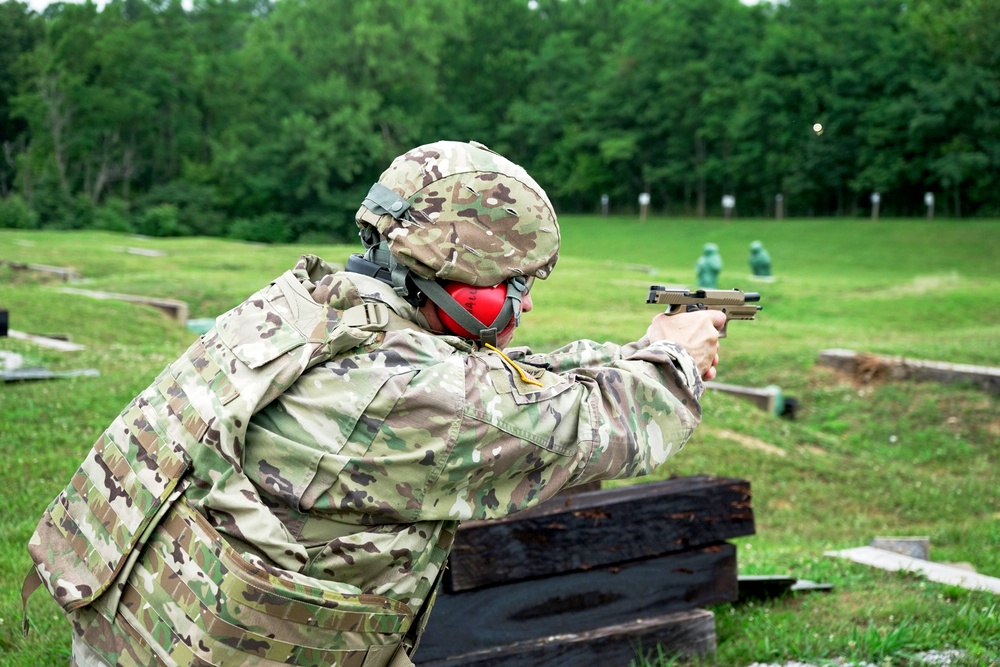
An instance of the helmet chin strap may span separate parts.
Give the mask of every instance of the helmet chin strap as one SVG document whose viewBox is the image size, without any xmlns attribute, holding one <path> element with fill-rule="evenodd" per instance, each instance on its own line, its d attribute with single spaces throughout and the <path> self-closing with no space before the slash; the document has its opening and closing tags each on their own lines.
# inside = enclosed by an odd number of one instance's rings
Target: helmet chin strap
<svg viewBox="0 0 1000 667">
<path fill-rule="evenodd" d="M 492 323 L 483 323 L 451 296 L 439 282 L 418 277 L 391 254 L 385 241 L 368 248 L 364 255 L 352 254 L 347 261 L 346 270 L 375 278 L 391 286 L 397 294 L 415 307 L 420 308 L 422 295 L 429 299 L 440 309 L 446 313 L 466 331 L 480 333 L 473 339 L 497 347 L 497 335 L 513 321 L 516 325 L 520 325 L 521 304 L 528 281 L 522 276 L 514 276 L 507 281 L 504 305 Z"/>
<path fill-rule="evenodd" d="M 527 282 L 524 278 L 517 276 L 507 281 L 506 294 L 503 307 L 492 323 L 487 324 L 482 322 L 459 303 L 437 281 L 424 279 L 412 274 L 411 279 L 424 294 L 439 308 L 446 313 L 466 331 L 480 333 L 474 340 L 497 347 L 497 335 L 513 321 L 518 326 L 520 322 L 521 304 Z"/>
</svg>

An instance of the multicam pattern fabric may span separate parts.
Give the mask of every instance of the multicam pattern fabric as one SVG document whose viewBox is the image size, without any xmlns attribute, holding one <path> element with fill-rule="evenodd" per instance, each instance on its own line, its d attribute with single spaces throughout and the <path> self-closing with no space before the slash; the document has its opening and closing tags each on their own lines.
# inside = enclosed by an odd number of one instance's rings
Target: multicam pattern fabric
<svg viewBox="0 0 1000 667">
<path fill-rule="evenodd" d="M 415 148 L 394 160 L 378 181 L 411 203 L 408 215 L 401 219 L 375 213 L 362 206 L 357 213 L 358 226 L 372 225 L 389 244 L 389 249 L 398 260 L 423 278 L 451 280 L 478 286 L 494 286 L 516 275 L 548 277 L 558 259 L 559 230 L 552 206 L 544 191 L 524 169 L 480 144 L 442 141 Z"/>
<path fill-rule="evenodd" d="M 680 449 L 699 420 L 702 384 L 692 358 L 675 344 L 642 340 L 624 347 L 581 340 L 553 353 L 537 355 L 520 348 L 509 352 L 532 382 L 525 382 L 518 369 L 496 352 L 475 349 L 459 337 L 437 336 L 412 326 L 379 333 L 377 345 L 361 347 L 308 370 L 294 386 L 252 419 L 246 442 L 246 470 L 265 500 L 286 527 L 295 542 L 268 550 L 257 545 L 259 556 L 273 560 L 288 551 L 305 549 L 299 571 L 309 576 L 356 584 L 361 592 L 387 596 L 419 609 L 431 591 L 437 571 L 424 568 L 434 562 L 439 530 L 464 520 L 496 518 L 533 506 L 567 487 L 597 480 L 639 476 L 652 471 Z M 415 311 L 384 284 L 360 275 L 339 273 L 322 278 L 312 296 L 338 309 L 349 308 L 360 300 L 381 301 L 409 321 Z"/>
<path fill-rule="evenodd" d="M 366 667 L 386 664 L 413 620 L 413 613 L 403 604 L 383 597 L 343 595 L 326 587 L 322 581 L 304 581 L 252 556 L 243 556 L 221 539 L 208 521 L 182 498 L 171 508 L 150 538 L 122 588 L 120 600 L 109 622 L 98 606 L 85 607 L 69 614 L 76 635 L 86 649 L 114 665 L 289 665 Z"/>
<path fill-rule="evenodd" d="M 499 517 L 535 505 L 570 485 L 648 473 L 681 448 L 699 420 L 702 385 L 692 358 L 674 344 L 642 340 L 625 346 L 579 341 L 548 355 L 515 348 L 507 356 L 474 348 L 462 338 L 430 334 L 415 324 L 415 310 L 381 282 L 357 274 L 335 273 L 317 258 L 304 257 L 294 269 L 229 313 L 121 413 L 64 493 L 50 507 L 29 548 L 48 589 L 70 613 L 75 635 L 88 654 L 118 665 L 263 664 L 384 666 L 407 663 L 404 651 L 414 644 L 432 606 L 437 585 L 459 521 Z M 345 325 L 362 303 L 377 304 L 390 314 L 388 325 L 372 332 Z"/>
<path fill-rule="evenodd" d="M 303 257 L 298 266 L 219 319 L 215 329 L 200 338 L 123 411 L 104 433 L 65 490 L 50 505 L 28 545 L 38 574 L 55 599 L 69 612 L 77 634 L 91 652 L 122 664 L 263 664 L 274 657 L 285 664 L 385 665 L 400 646 L 415 614 L 401 602 L 357 593 L 357 587 L 298 576 L 294 553 L 271 563 L 249 561 L 225 542 L 216 527 L 241 535 L 244 528 L 263 546 L 288 543 L 288 533 L 261 498 L 243 469 L 245 433 L 250 416 L 289 388 L 307 367 L 372 339 L 374 332 L 345 323 L 356 318 L 316 303 L 306 288 L 310 271 L 325 275 L 332 270 L 315 257 Z M 292 572 L 280 567 L 291 562 Z"/>
</svg>

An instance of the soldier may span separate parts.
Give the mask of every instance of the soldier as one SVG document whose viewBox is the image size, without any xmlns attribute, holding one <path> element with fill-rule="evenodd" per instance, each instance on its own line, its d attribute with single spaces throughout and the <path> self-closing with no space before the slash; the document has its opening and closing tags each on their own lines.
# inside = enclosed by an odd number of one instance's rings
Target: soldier
<svg viewBox="0 0 1000 667">
<path fill-rule="evenodd" d="M 73 625 L 73 658 L 76 665 L 335 665 L 372 667 L 408 665 L 430 610 L 457 526 L 463 520 L 497 518 L 536 504 L 575 484 L 647 474 L 680 450 L 699 421 L 704 380 L 714 378 L 722 313 L 711 311 L 654 317 L 643 337 L 625 346 L 578 340 L 548 355 L 507 347 L 522 314 L 532 310 L 531 283 L 549 276 L 558 257 L 559 230 L 553 209 L 543 190 L 522 168 L 480 145 L 438 141 L 399 156 L 375 183 L 356 216 L 366 251 L 339 273 L 312 255 L 224 316 L 123 411 L 97 442 L 73 479 L 46 512 L 28 547 L 36 566 L 25 582 L 24 597 L 42 583 L 66 610 Z"/>
</svg>

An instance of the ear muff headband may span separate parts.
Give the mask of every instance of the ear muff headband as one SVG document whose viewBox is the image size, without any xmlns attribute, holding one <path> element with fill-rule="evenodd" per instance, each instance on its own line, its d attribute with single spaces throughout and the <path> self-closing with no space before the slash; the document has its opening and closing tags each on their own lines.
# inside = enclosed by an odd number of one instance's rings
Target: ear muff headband
<svg viewBox="0 0 1000 667">
<path fill-rule="evenodd" d="M 458 327 L 449 326 L 449 333 L 497 346 L 497 333 L 512 323 L 517 324 L 520 318 L 522 294 L 526 291 L 527 281 L 519 277 L 512 278 L 506 284 L 493 287 L 478 288 L 463 286 L 479 290 L 496 290 L 504 292 L 502 306 L 487 326 L 479 317 L 488 317 L 496 311 L 496 307 L 487 304 L 497 302 L 496 293 L 483 292 L 482 307 L 477 303 L 469 310 L 455 299 L 446 287 L 434 281 L 412 276 L 417 286 L 439 308 L 439 315 L 444 312 Z M 474 336 L 469 332 L 479 332 Z"/>
</svg>

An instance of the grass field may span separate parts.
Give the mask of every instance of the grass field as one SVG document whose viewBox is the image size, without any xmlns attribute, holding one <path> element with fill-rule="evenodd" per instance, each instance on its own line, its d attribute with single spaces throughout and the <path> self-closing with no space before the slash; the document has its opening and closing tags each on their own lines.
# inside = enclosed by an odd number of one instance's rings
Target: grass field
<svg viewBox="0 0 1000 667">
<path fill-rule="evenodd" d="M 649 284 L 689 285 L 704 242 L 718 243 L 725 265 L 719 285 L 762 292 L 764 309 L 756 322 L 732 322 L 723 350 L 718 382 L 759 387 L 777 385 L 801 404 L 795 421 L 774 417 L 731 395 L 706 393 L 704 422 L 684 451 L 658 472 L 658 477 L 703 473 L 749 479 L 758 534 L 737 541 L 741 574 L 783 574 L 833 584 L 832 592 L 801 594 L 767 602 L 716 607 L 719 648 L 711 664 L 740 666 L 758 662 L 843 660 L 909 666 L 920 651 L 956 649 L 962 653 L 951 665 L 1000 665 L 1000 596 L 935 584 L 909 574 L 889 573 L 825 557 L 826 550 L 862 546 L 877 536 L 929 535 L 932 561 L 970 563 L 981 573 L 1000 578 L 1000 398 L 967 386 L 909 382 L 860 382 L 816 363 L 820 350 L 836 348 L 958 363 L 1000 366 L 1000 221 L 853 220 L 709 221 L 564 216 L 562 256 L 553 277 L 533 288 L 534 304 L 515 342 L 542 351 L 577 337 L 624 342 L 640 336 L 655 308 L 643 303 Z M 69 334 L 87 350 L 65 354 L 13 339 L 0 339 L 0 348 L 53 370 L 98 369 L 101 376 L 0 384 L 0 665 L 31 667 L 68 664 L 70 630 L 54 604 L 42 593 L 31 599 L 32 634 L 21 639 L 20 583 L 30 564 L 24 546 L 43 508 L 67 481 L 95 438 L 124 405 L 193 339 L 194 334 L 150 307 L 59 292 L 63 285 L 37 274 L 0 267 L 0 307 L 10 311 L 10 328 L 31 333 Z M 146 239 L 102 233 L 0 231 L 0 259 L 73 267 L 85 278 L 84 288 L 183 299 L 191 305 L 191 317 L 215 317 L 288 267 L 305 251 L 341 264 L 355 247 L 262 246 L 207 239 Z M 753 282 L 747 264 L 749 243 L 761 239 L 774 260 L 774 282 Z M 159 258 L 128 253 L 127 247 L 163 251 Z"/>
</svg>

